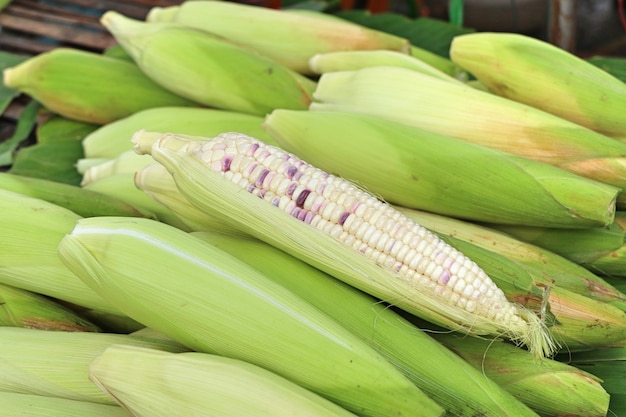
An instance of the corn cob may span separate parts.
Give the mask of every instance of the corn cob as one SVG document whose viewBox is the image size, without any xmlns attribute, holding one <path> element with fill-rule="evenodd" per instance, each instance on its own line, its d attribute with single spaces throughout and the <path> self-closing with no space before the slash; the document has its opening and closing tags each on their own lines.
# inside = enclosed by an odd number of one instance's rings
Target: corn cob
<svg viewBox="0 0 626 417">
<path fill-rule="evenodd" d="M 579 175 L 626 189 L 626 145 L 594 131 L 530 106 L 478 90 L 472 87 L 442 81 L 418 72 L 396 67 L 372 67 L 358 70 L 327 73 L 321 76 L 314 94 L 315 101 L 309 106 L 311 110 L 349 111 L 379 116 L 506 152 L 551 164 Z M 626 205 L 626 193 L 619 193 L 618 205 Z"/>
<path fill-rule="evenodd" d="M 184 409 L 184 415 L 189 417 L 211 415 L 225 417 L 255 416 L 262 417 L 298 416 L 321 417 L 356 417 L 356 415 L 286 379 L 264 369 L 246 362 L 221 356 L 195 352 L 175 354 L 152 349 L 124 346 L 111 346 L 90 365 L 90 378 L 113 398 L 138 417 L 154 417 L 179 415 Z"/>
<path fill-rule="evenodd" d="M 399 205 L 477 221 L 562 227 L 577 227 L 609 224 L 613 219 L 616 194 L 620 191 L 613 187 L 577 176 L 549 165 L 505 153 L 375 116 L 338 111 L 291 111 L 279 109 L 269 114 L 263 126 L 282 147 L 324 170 L 354 181 L 386 201 Z"/>
<path fill-rule="evenodd" d="M 82 332 L 62 332 L 10 327 L 0 327 L 0 355 L 1 359 L 0 364 L 0 392 L 9 392 L 45 396 L 110 405 L 116 404 L 114 400 L 104 393 L 92 382 L 88 380 L 89 364 L 108 347 L 114 344 L 121 344 L 139 346 L 174 352 L 189 351 L 177 342 L 119 334 Z"/>
<path fill-rule="evenodd" d="M 476 338 L 461 338 L 456 335 L 435 331 L 433 337 L 456 353 L 482 373 L 532 408 L 543 417 L 604 417 L 608 414 L 610 396 L 602 386 L 599 378 L 574 366 L 555 360 L 548 359 L 538 362 L 525 352 L 506 343 L 483 340 Z"/>
<path fill-rule="evenodd" d="M 554 348 L 549 334 L 537 316 L 508 302 L 499 288 L 471 261 L 439 240 L 434 235 L 375 198 L 357 189 L 354 185 L 315 168 L 277 148 L 262 143 L 242 134 L 224 134 L 210 140 L 194 142 L 178 140 L 175 135 L 164 135 L 153 144 L 152 136 L 139 132 L 133 139 L 138 153 L 149 153 L 172 173 L 179 189 L 192 203 L 208 213 L 221 216 L 241 230 L 282 249 L 293 255 L 366 292 L 443 326 L 470 333 L 502 336 L 528 346 L 536 356 L 549 355 Z M 358 229 L 358 234 L 350 237 L 349 231 Z M 142 143 L 141 136 L 147 137 L 149 143 Z M 392 252 L 384 252 L 394 244 Z M 259 196 L 266 202 L 259 205 Z M 242 187 L 250 193 L 241 193 Z"/>
<path fill-rule="evenodd" d="M 168 91 L 150 79 L 134 64 L 99 54 L 70 48 L 55 48 L 54 50 L 36 55 L 13 67 L 4 70 L 3 77 L 5 86 L 15 89 L 32 97 L 43 104 L 49 110 L 71 119 L 98 124 L 104 124 L 119 119 L 146 108 L 161 106 L 194 106 L 198 104 Z"/>
<path fill-rule="evenodd" d="M 29 291 L 6 285 L 0 283 L 0 304 L 2 308 L 0 312 L 0 326 L 9 326 L 22 327 L 46 330 L 73 331 L 85 331 L 98 332 L 101 328 L 51 299 Z"/>
<path fill-rule="evenodd" d="M 440 416 L 443 410 L 386 360 L 361 340 L 324 313 L 239 260 L 185 232 L 162 223 L 146 219 L 94 217 L 80 220 L 74 230 L 58 245 L 61 256 L 70 269 L 99 293 L 137 321 L 199 352 L 211 353 L 246 361 L 274 372 L 362 416 L 410 415 L 418 410 L 425 416 Z"/>
<path fill-rule="evenodd" d="M 445 81 L 449 81 L 455 83 L 462 83 L 460 80 L 417 58 L 400 52 L 387 50 L 353 50 L 351 51 L 339 51 L 316 54 L 309 61 L 309 66 L 312 73 L 319 75 L 329 72 L 352 70 L 376 66 L 392 66 L 410 69 L 432 76 Z"/>
<path fill-rule="evenodd" d="M 207 106 L 263 116 L 275 108 L 307 109 L 316 83 L 310 79 L 254 52 L 244 49 L 217 36 L 201 31 L 176 25 L 148 23 L 132 19 L 113 11 L 103 14 L 101 22 L 132 57 L 145 74 L 159 84 L 177 94 Z"/>
<path fill-rule="evenodd" d="M 451 44 L 450 56 L 453 61 L 471 73 L 496 94 L 543 110 L 611 137 L 626 137 L 626 121 L 624 117 L 626 110 L 626 85 L 622 81 L 596 66 L 573 54 L 547 42 L 526 35 L 506 33 L 473 33 L 455 37 Z"/>
<path fill-rule="evenodd" d="M 2 406 L 0 409 L 0 417 L 83 417 L 87 416 L 92 417 L 132 417 L 130 412 L 116 405 L 108 405 L 36 395 L 4 392 L 0 392 L 0 403 Z"/>
<path fill-rule="evenodd" d="M 357 50 L 394 50 L 408 54 L 411 46 L 406 39 L 380 31 L 373 30 L 321 12 L 275 10 L 228 2 L 196 1 L 183 3 L 175 9 L 154 9 L 147 16 L 148 21 L 160 20 L 163 13 L 167 13 L 167 21 L 213 33 L 252 50 L 302 74 L 310 74 L 308 62 L 314 54 L 334 51 Z M 241 25 L 242 20 L 247 24 Z"/>
<path fill-rule="evenodd" d="M 271 142 L 271 137 L 260 127 L 264 119 L 257 116 L 241 113 L 208 108 L 178 107 L 159 107 L 139 111 L 127 117 L 101 127 L 84 138 L 82 145 L 85 158 L 114 158 L 124 151 L 133 149 L 130 139 L 135 132 L 142 129 L 175 132 L 182 134 L 208 136 L 213 136 L 225 131 L 238 130 L 250 135 Z"/>
<path fill-rule="evenodd" d="M 94 292 L 65 267 L 57 255 L 57 245 L 64 235 L 72 230 L 80 216 L 70 210 L 46 201 L 6 190 L 0 190 L 0 210 L 3 214 L 0 218 L 0 228 L 3 232 L 4 239 L 0 239 L 0 283 L 12 286 L 83 306 L 118 314 L 118 310 Z"/>
<path fill-rule="evenodd" d="M 282 251 L 256 239 L 231 236 L 213 232 L 198 232 L 193 235 L 233 255 L 259 270 L 270 278 L 324 311 L 383 355 L 411 379 L 421 389 L 446 408 L 446 412 L 458 417 L 468 417 L 477 415 L 498 417 L 534 415 L 530 410 L 514 399 L 481 373 L 474 370 L 456 355 L 443 348 L 429 336 L 403 318 L 387 305 L 372 297 L 335 279 L 319 270 Z M 419 347 L 419 357 L 429 359 L 425 361 L 417 358 L 415 347 Z"/>
<path fill-rule="evenodd" d="M 83 188 L 125 201 L 142 210 L 149 213 L 153 213 L 153 218 L 183 230 L 188 230 L 187 225 L 166 207 L 158 203 L 136 187 L 134 181 L 134 172 L 121 173 L 105 176 L 96 180 L 91 181 L 83 186 Z"/>
<path fill-rule="evenodd" d="M 586 269 L 550 251 L 524 242 L 497 230 L 484 226 L 441 215 L 398 207 L 404 214 L 438 234 L 453 237 L 499 254 L 523 267 L 533 278 L 533 280 L 544 285 L 550 285 L 562 287 L 579 294 L 605 302 L 614 303 L 622 303 L 626 300 L 626 296 L 598 276 Z"/>
<path fill-rule="evenodd" d="M 43 200 L 65 208 L 83 217 L 111 215 L 135 217 L 150 217 L 151 215 L 125 201 L 75 186 L 39 178 L 28 177 L 7 172 L 0 172 L 0 189 Z"/>
</svg>

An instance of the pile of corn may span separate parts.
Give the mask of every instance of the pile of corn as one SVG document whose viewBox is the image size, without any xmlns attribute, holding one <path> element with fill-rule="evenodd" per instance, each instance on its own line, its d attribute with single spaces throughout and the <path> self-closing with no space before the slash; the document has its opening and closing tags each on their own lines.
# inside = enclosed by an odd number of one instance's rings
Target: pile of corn
<svg viewBox="0 0 626 417">
<path fill-rule="evenodd" d="M 110 10 L 101 20 L 119 44 L 104 55 L 60 47 L 3 71 L 3 84 L 31 97 L 59 118 L 97 125 L 81 140 L 84 156 L 75 164 L 83 179 L 81 186 L 0 173 L 0 299 L 0 416 L 350 416 L 373 417 L 410 416 L 523 416 L 600 417 L 623 413 L 626 340 L 626 258 L 626 85 L 600 69 L 543 41 L 515 34 L 473 33 L 455 37 L 447 60 L 412 46 L 406 39 L 317 12 L 267 9 L 234 3 L 199 0 L 167 8 L 154 8 L 143 22 Z"/>
</svg>

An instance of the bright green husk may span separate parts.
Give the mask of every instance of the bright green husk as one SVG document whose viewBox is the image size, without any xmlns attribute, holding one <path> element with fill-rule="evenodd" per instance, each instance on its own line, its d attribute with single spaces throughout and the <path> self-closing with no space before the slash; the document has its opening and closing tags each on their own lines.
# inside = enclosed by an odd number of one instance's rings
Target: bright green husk
<svg viewBox="0 0 626 417">
<path fill-rule="evenodd" d="M 450 56 L 453 61 L 471 73 L 496 94 L 546 111 L 573 122 L 613 137 L 626 137 L 626 84 L 598 67 L 573 54 L 545 41 L 519 34 L 505 33 L 473 33 L 455 37 L 451 44 Z"/>
<path fill-rule="evenodd" d="M 91 190 L 123 200 L 147 212 L 154 213 L 154 217 L 158 220 L 184 230 L 188 230 L 184 223 L 173 213 L 166 207 L 158 203 L 144 193 L 135 186 L 134 179 L 134 172 L 123 173 L 106 176 L 90 182 L 83 187 Z"/>
<path fill-rule="evenodd" d="M 350 111 L 380 116 L 435 132 L 557 166 L 579 175 L 610 184 L 626 190 L 626 145 L 594 131 L 535 108 L 465 85 L 442 81 L 418 72 L 396 67 L 372 67 L 353 71 L 344 71 L 323 74 L 319 80 L 310 109 L 317 110 Z M 621 193 L 618 202 L 626 205 L 626 193 Z"/>
<path fill-rule="evenodd" d="M 130 412 L 116 405 L 99 404 L 38 395 L 24 394 L 4 392 L 0 392 L 0 417 L 100 417 L 132 417 Z"/>
<path fill-rule="evenodd" d="M 6 190 L 0 190 L 0 229 L 4 236 L 0 241 L 0 283 L 27 290 L 83 306 L 119 314 L 118 310 L 98 295 L 66 268 L 59 258 L 57 252 L 57 245 L 64 235 L 71 231 L 81 216 L 65 208 L 43 200 Z"/>
<path fill-rule="evenodd" d="M 262 117 L 236 112 L 207 108 L 179 107 L 158 107 L 137 112 L 127 117 L 101 127 L 87 136 L 82 143 L 85 158 L 113 158 L 125 151 L 133 149 L 130 140 L 135 132 L 142 129 L 157 131 L 175 132 L 181 134 L 207 136 L 211 137 L 227 131 L 239 131 L 264 140 L 271 141 L 271 137 L 260 127 L 263 121 Z"/>
<path fill-rule="evenodd" d="M 523 268 L 532 278 L 535 282 L 550 286 L 555 285 L 576 293 L 605 302 L 626 302 L 626 295 L 617 290 L 601 278 L 583 267 L 552 252 L 517 239 L 504 233 L 487 227 L 441 215 L 399 207 L 400 211 L 420 224 L 436 233 L 467 242 L 507 258 Z"/>
<path fill-rule="evenodd" d="M 419 59 L 401 52 L 386 50 L 370 50 L 366 51 L 339 51 L 317 54 L 312 57 L 309 62 L 309 66 L 314 74 L 320 74 L 337 71 L 354 70 L 376 66 L 392 66 L 405 68 L 417 71 L 443 80 L 460 83 L 460 81 L 444 72 Z"/>
<path fill-rule="evenodd" d="M 242 360 L 261 366 L 305 387 L 363 416 L 411 415 L 416 409 L 427 416 L 440 416 L 443 410 L 373 349 L 321 311 L 236 258 L 176 228 L 151 220 L 103 217 L 81 219 L 75 228 L 59 245 L 60 254 L 67 266 L 96 291 L 131 317 L 197 351 L 217 354 Z"/>
<path fill-rule="evenodd" d="M 424 62 L 450 76 L 460 81 L 467 81 L 468 75 L 465 70 L 464 70 L 454 63 L 449 59 L 423 48 L 411 45 L 410 51 L 410 55 Z"/>
<path fill-rule="evenodd" d="M 240 234 L 240 232 L 218 217 L 208 215 L 200 210 L 189 202 L 185 196 L 179 191 L 174 180 L 169 172 L 161 165 L 157 163 L 153 163 L 143 168 L 136 173 L 134 178 L 136 186 L 154 200 L 166 207 L 180 219 L 187 227 L 191 231 L 217 231 L 230 234 Z"/>
<path fill-rule="evenodd" d="M 0 391 L 39 395 L 105 404 L 116 404 L 114 400 L 108 396 L 88 379 L 88 365 L 109 346 L 115 344 L 124 344 L 177 352 L 188 351 L 185 347 L 175 342 L 120 334 L 83 332 L 63 332 L 29 329 L 14 327 L 0 327 L 0 359 Z"/>
<path fill-rule="evenodd" d="M 109 348 L 90 365 L 90 378 L 137 417 L 167 417 L 181 415 L 188 417 L 216 416 L 225 417 L 257 416 L 276 417 L 357 417 L 338 405 L 288 380 L 262 368 L 246 362 L 221 356 L 195 352 L 181 353 L 176 354 L 150 349 L 117 345 Z"/>
<path fill-rule="evenodd" d="M 219 37 L 206 32 L 176 25 L 148 23 L 126 17 L 110 10 L 103 15 L 101 22 L 132 57 L 145 74 L 164 87 L 181 96 L 211 107 L 263 116 L 276 108 L 304 109 L 308 107 L 316 83 L 310 79 L 254 52 L 242 48 Z"/>
<path fill-rule="evenodd" d="M 608 416 L 620 416 L 625 415 L 626 411 L 626 346 L 606 349 L 597 349 L 592 351 L 576 353 L 572 355 L 563 355 L 562 360 L 571 364 L 600 378 L 601 378 L 603 387 L 611 395 Z"/>
<path fill-rule="evenodd" d="M 609 403 L 609 395 L 603 388 L 598 378 L 573 366 L 554 360 L 546 359 L 539 362 L 527 353 L 507 343 L 471 338 L 462 338 L 457 335 L 447 333 L 433 332 L 433 337 L 459 355 L 482 373 L 532 408 L 543 417 L 603 417 L 607 415 Z"/>
<path fill-rule="evenodd" d="M 32 292 L 0 283 L 0 326 L 12 326 L 48 330 L 98 332 L 100 328 L 67 308 L 48 298 Z"/>
<path fill-rule="evenodd" d="M 83 217 L 113 215 L 135 217 L 148 217 L 153 216 L 132 205 L 126 201 L 89 190 L 80 187 L 39 178 L 28 177 L 6 172 L 0 172 L 0 189 L 11 191 L 24 195 L 44 200 L 65 208 Z"/>
<path fill-rule="evenodd" d="M 331 316 L 349 330 L 364 340 L 383 355 L 403 372 L 420 388 L 436 401 L 444 406 L 450 414 L 460 417 L 468 417 L 477 415 L 497 417 L 535 415 L 481 373 L 473 370 L 463 361 L 437 343 L 425 333 L 405 320 L 387 305 L 301 261 L 259 240 L 225 235 L 219 233 L 201 232 L 193 235 L 245 261 L 273 280 L 297 294 Z"/>
<path fill-rule="evenodd" d="M 42 53 L 30 58 L 18 65 L 4 70 L 4 84 L 28 95 L 40 102 L 51 111 L 71 119 L 98 124 L 104 124 L 127 116 L 143 109 L 162 106 L 193 106 L 197 104 L 165 89 L 146 76 L 135 64 L 95 53 L 69 48 L 56 48 L 51 51 Z"/>
<path fill-rule="evenodd" d="M 424 288 L 418 288 L 397 277 L 396 273 L 386 268 L 332 236 L 301 221 L 265 202 L 259 204 L 258 197 L 243 191 L 238 185 L 224 179 L 199 160 L 195 150 L 205 142 L 191 142 L 166 133 L 154 143 L 154 133 L 138 132 L 133 139 L 136 144 L 135 149 L 140 153 L 151 153 L 154 159 L 166 167 L 173 176 L 179 189 L 191 203 L 209 214 L 222 218 L 240 230 L 273 245 L 345 282 L 421 317 L 445 327 L 478 335 L 495 335 L 512 339 L 527 346 L 537 356 L 549 355 L 552 349 L 552 340 L 536 315 L 524 309 L 518 309 L 516 319 L 505 323 L 470 312 L 444 300 L 438 295 Z"/>
<path fill-rule="evenodd" d="M 611 186 L 580 177 L 550 165 L 512 155 L 378 117 L 341 111 L 300 111 L 276 110 L 269 115 L 263 125 L 281 147 L 319 168 L 351 180 L 390 203 L 467 219 L 512 224 L 540 225 L 558 227 L 576 227 L 604 225 L 613 221 L 615 198 L 619 190 Z"/>
<path fill-rule="evenodd" d="M 200 1 L 182 2 L 174 14 L 171 9 L 166 11 L 169 21 L 209 32 L 223 37 L 280 63 L 293 70 L 303 74 L 311 74 L 307 63 L 314 54 L 336 51 L 353 50 L 378 50 L 383 49 L 399 51 L 405 53 L 410 52 L 410 43 L 405 39 L 380 31 L 370 29 L 320 12 L 275 10 L 230 2 Z M 161 11 L 156 9 L 147 16 L 147 21 L 160 20 Z"/>
</svg>

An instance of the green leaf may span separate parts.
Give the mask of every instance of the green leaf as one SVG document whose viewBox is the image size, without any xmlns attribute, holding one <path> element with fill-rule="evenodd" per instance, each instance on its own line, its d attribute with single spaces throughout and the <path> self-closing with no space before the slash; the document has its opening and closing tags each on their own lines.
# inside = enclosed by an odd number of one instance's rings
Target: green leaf
<svg viewBox="0 0 626 417">
<path fill-rule="evenodd" d="M 415 19 L 408 18 L 407 16 L 391 12 L 373 14 L 362 10 L 339 11 L 335 15 L 342 18 L 367 27 L 403 37 L 409 40 L 413 45 L 449 59 L 449 50 L 452 39 L 458 35 L 474 32 L 474 30 L 449 23 L 442 20 L 424 17 Z"/>
<path fill-rule="evenodd" d="M 4 113 L 4 112 L 13 99 L 21 93 L 17 90 L 6 87 L 3 83 L 0 83 L 0 114 Z M 6 68 L 12 67 L 25 60 L 27 57 L 17 55 L 5 52 L 0 51 L 0 73 Z M 0 11 L 3 6 L 3 0 L 0 0 Z"/>
<path fill-rule="evenodd" d="M 88 134 L 95 130 L 98 126 L 92 124 L 70 120 L 62 117 L 54 117 L 41 125 L 37 132 L 37 144 L 21 149 L 16 156 L 13 166 L 9 172 L 19 175 L 38 178 L 43 178 L 58 182 L 76 185 L 80 184 L 82 177 L 76 169 L 76 162 L 83 156 L 82 139 Z"/>
<path fill-rule="evenodd" d="M 37 113 L 40 107 L 40 104 L 32 100 L 23 110 L 12 137 L 0 143 L 0 166 L 10 166 L 13 162 L 14 155 L 16 150 L 21 143 L 28 139 L 37 122 Z"/>
<path fill-rule="evenodd" d="M 626 58 L 620 57 L 615 57 L 595 56 L 587 59 L 588 62 L 604 70 L 610 74 L 624 82 L 626 82 Z"/>
</svg>

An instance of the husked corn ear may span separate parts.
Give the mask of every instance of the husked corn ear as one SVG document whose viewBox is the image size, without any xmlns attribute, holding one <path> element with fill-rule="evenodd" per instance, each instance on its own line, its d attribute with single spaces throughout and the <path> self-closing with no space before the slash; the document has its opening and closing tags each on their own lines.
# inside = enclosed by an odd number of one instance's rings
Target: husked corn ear
<svg viewBox="0 0 626 417">
<path fill-rule="evenodd" d="M 306 109 L 310 103 L 315 81 L 255 52 L 247 50 L 216 35 L 175 24 L 156 24 L 132 19 L 114 11 L 109 11 L 102 16 L 101 22 L 132 57 L 147 76 L 170 91 L 206 106 L 262 116 L 276 108 Z"/>
<path fill-rule="evenodd" d="M 89 367 L 89 378 L 136 417 L 167 417 L 183 415 L 187 417 L 215 416 L 226 417 L 254 416 L 259 417 L 357 417 L 352 413 L 326 399 L 272 372 L 244 361 L 206 353 L 191 352 L 178 354 L 131 346 L 118 345 L 107 348 Z"/>
<path fill-rule="evenodd" d="M 481 334 L 503 335 L 529 347 L 536 356 L 549 355 L 554 348 L 551 337 L 537 316 L 508 302 L 503 293 L 475 263 L 448 245 L 429 231 L 353 184 L 310 165 L 293 155 L 243 134 L 226 133 L 209 140 L 183 143 L 170 133 L 151 143 L 141 143 L 142 131 L 133 137 L 138 153 L 149 153 L 172 173 L 181 192 L 194 204 L 210 213 L 216 210 L 215 199 L 222 199 L 220 214 L 246 232 L 283 249 L 380 298 L 449 326 Z M 320 263 L 320 256 L 327 249 L 331 258 Z M 245 201 L 233 202 L 238 195 L 249 195 Z M 267 203 L 259 205 L 254 199 L 255 195 Z M 240 193 L 241 188 L 250 194 Z"/>
<path fill-rule="evenodd" d="M 11 327 L 0 327 L 0 376 L 0 392 L 8 392 L 37 395 L 112 405 L 117 403 L 88 379 L 90 363 L 108 347 L 115 344 L 124 344 L 175 352 L 182 352 L 190 350 L 175 341 L 149 338 L 122 334 L 83 332 L 63 332 Z"/>
<path fill-rule="evenodd" d="M 285 377 L 363 416 L 411 415 L 417 409 L 424 416 L 441 416 L 443 409 L 418 388 L 381 355 L 325 313 L 243 262 L 185 232 L 163 223 L 147 219 L 94 217 L 80 220 L 74 229 L 59 245 L 59 254 L 75 274 L 137 321 L 199 352 L 217 354 L 253 363 Z"/>
<path fill-rule="evenodd" d="M 487 33 L 467 34 L 455 37 L 450 46 L 450 56 L 453 61 L 471 73 L 494 93 L 540 109 L 612 137 L 626 137 L 626 84 L 622 81 L 602 69 L 583 59 L 550 43 L 527 35 L 507 33 Z"/>
<path fill-rule="evenodd" d="M 165 13 L 170 17 L 168 21 L 209 32 L 222 37 L 252 50 L 302 74 L 310 74 L 308 61 L 314 54 L 332 51 L 386 49 L 409 53 L 410 44 L 406 39 L 380 31 L 370 29 L 321 12 L 276 10 L 229 2 L 195 1 L 184 2 L 173 11 L 166 9 Z M 159 16 L 163 14 L 163 9 L 155 9 L 147 17 L 148 21 L 159 20 Z"/>
<path fill-rule="evenodd" d="M 138 66 L 132 63 L 99 54 L 71 48 L 56 48 L 51 51 L 42 53 L 32 57 L 13 67 L 4 70 L 3 79 L 6 86 L 27 94 L 40 102 L 51 111 L 71 119 L 98 124 L 105 124 L 146 108 L 162 106 L 198 106 L 195 102 L 177 95 L 165 89 L 145 75 Z"/>
<path fill-rule="evenodd" d="M 83 401 L 70 400 L 62 398 L 44 396 L 40 395 L 13 393 L 9 392 L 0 392 L 0 417 L 87 417 L 132 417 L 129 411 L 117 405 L 100 404 Z"/>
</svg>

